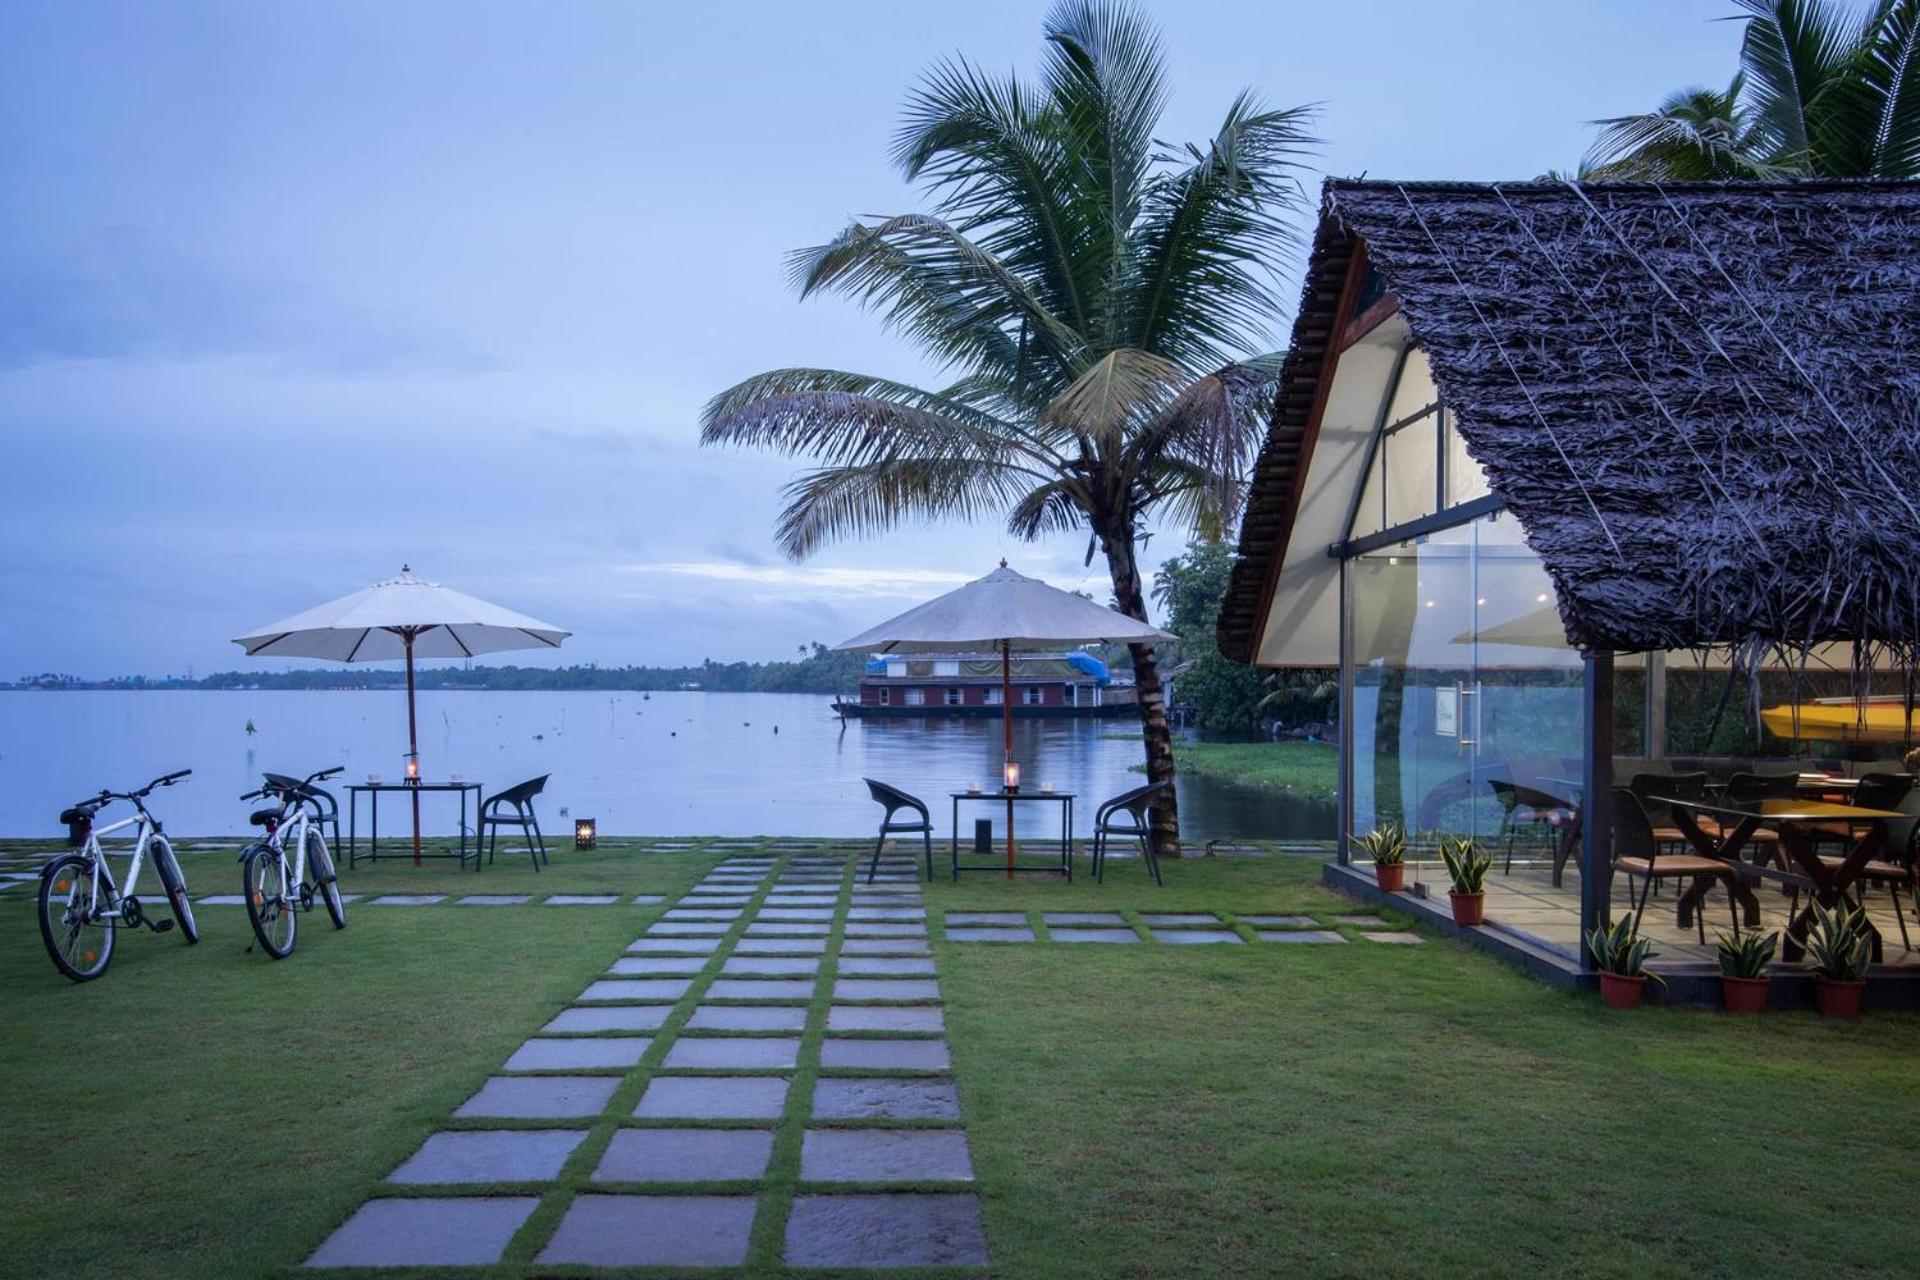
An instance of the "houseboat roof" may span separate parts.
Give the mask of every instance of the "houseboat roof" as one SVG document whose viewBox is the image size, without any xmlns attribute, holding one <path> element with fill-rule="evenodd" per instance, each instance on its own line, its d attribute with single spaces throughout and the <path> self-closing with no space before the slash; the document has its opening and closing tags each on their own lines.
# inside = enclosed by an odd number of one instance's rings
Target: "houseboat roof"
<svg viewBox="0 0 1920 1280">
<path fill-rule="evenodd" d="M 1717 646 L 1794 651 L 1832 640 L 1890 644 L 1909 659 L 1920 638 L 1920 494 L 1920 182 L 1636 184 L 1328 182 L 1268 437 L 1257 461 L 1219 635 L 1223 652 L 1248 660 L 1257 646 L 1298 511 L 1325 397 L 1341 350 L 1396 313 L 1428 358 L 1437 392 L 1496 498 L 1515 514 L 1551 578 L 1568 641 L 1581 647 L 1629 651 Z"/>
</svg>

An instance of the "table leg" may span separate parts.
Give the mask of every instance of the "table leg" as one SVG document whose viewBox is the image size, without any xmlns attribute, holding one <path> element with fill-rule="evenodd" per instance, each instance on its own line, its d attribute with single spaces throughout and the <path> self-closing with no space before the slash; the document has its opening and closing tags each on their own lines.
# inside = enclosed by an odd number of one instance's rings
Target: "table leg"
<svg viewBox="0 0 1920 1280">
<path fill-rule="evenodd" d="M 350 869 L 357 866 L 357 849 L 356 845 L 357 811 L 358 792 L 350 788 L 348 790 L 350 812 L 349 821 L 349 834 L 348 849 Z"/>
<path fill-rule="evenodd" d="M 958 822 L 959 798 L 956 796 L 951 799 L 950 863 L 952 881 L 957 883 L 959 870 L 958 863 Z"/>
<path fill-rule="evenodd" d="M 1071 826 L 1072 804 L 1071 799 L 1062 800 L 1062 854 L 1066 879 L 1071 883 L 1073 876 L 1073 853 L 1071 841 Z"/>
<path fill-rule="evenodd" d="M 370 836 L 369 861 L 377 863 L 378 859 L 378 800 L 379 790 L 375 789 L 369 793 L 370 799 Z"/>
</svg>

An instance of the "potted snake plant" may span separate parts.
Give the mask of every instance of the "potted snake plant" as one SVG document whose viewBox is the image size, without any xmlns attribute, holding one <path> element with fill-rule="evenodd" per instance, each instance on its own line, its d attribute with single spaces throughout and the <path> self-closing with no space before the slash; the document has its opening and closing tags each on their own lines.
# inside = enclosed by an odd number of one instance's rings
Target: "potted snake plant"
<svg viewBox="0 0 1920 1280">
<path fill-rule="evenodd" d="M 1477 926 L 1485 923 L 1485 881 L 1492 864 L 1492 856 L 1482 851 L 1474 838 L 1442 834 L 1439 839 L 1440 853 L 1450 879 L 1449 901 L 1455 923 L 1464 926 Z"/>
<path fill-rule="evenodd" d="M 1396 821 L 1373 829 L 1362 836 L 1349 837 L 1353 849 L 1372 860 L 1378 886 L 1382 892 L 1398 892 L 1403 888 L 1406 869 L 1404 859 L 1406 838 L 1404 828 Z"/>
<path fill-rule="evenodd" d="M 1588 935 L 1587 943 L 1598 971 L 1600 992 L 1607 1007 L 1614 1009 L 1630 1009 L 1640 1005 L 1648 981 L 1663 982 L 1658 975 L 1647 970 L 1646 965 L 1655 955 L 1647 939 L 1638 935 L 1633 917 L 1625 914 L 1611 926 L 1599 926 Z"/>
<path fill-rule="evenodd" d="M 1871 937 L 1862 912 L 1844 906 L 1829 910 L 1816 903 L 1805 943 L 1806 955 L 1815 975 L 1816 1001 L 1822 1017 L 1854 1017 L 1860 1014 L 1865 987 L 1865 979 L 1871 960 Z"/>
<path fill-rule="evenodd" d="M 1748 932 L 1732 939 L 1724 934 L 1717 935 L 1717 958 L 1721 970 L 1724 1005 L 1728 1012 L 1741 1013 L 1763 1012 L 1767 1006 L 1770 979 L 1767 971 L 1776 954 L 1779 938 L 1777 933 Z"/>
</svg>

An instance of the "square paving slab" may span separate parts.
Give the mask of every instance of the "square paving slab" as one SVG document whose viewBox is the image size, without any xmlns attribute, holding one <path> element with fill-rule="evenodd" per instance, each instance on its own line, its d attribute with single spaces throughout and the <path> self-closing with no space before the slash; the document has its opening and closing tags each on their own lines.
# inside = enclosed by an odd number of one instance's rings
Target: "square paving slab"
<svg viewBox="0 0 1920 1280">
<path fill-rule="evenodd" d="M 926 957 L 932 954 L 925 941 L 913 939 L 886 939 L 848 938 L 842 942 L 841 951 L 842 956 L 895 956 Z"/>
<path fill-rule="evenodd" d="M 522 1045 L 508 1058 L 503 1069 L 510 1071 L 531 1071 L 631 1067 L 637 1064 L 652 1041 L 645 1037 L 608 1037 L 531 1039 Z"/>
<path fill-rule="evenodd" d="M 749 923 L 745 932 L 748 938 L 771 936 L 825 938 L 831 934 L 831 925 L 797 922 Z"/>
<path fill-rule="evenodd" d="M 670 1069 L 749 1070 L 790 1069 L 796 1067 L 800 1041 L 794 1038 L 756 1037 L 735 1036 L 720 1038 L 702 1038 L 682 1037 L 670 1048 L 662 1065 Z"/>
<path fill-rule="evenodd" d="M 719 937 L 728 932 L 730 926 L 723 923 L 704 923 L 673 921 L 663 921 L 648 927 L 647 935 L 653 937 Z"/>
<path fill-rule="evenodd" d="M 835 1005 L 830 1007 L 827 1028 L 831 1032 L 863 1032 L 939 1033 L 945 1030 L 943 1009 L 932 1006 L 891 1006 Z"/>
<path fill-rule="evenodd" d="M 1416 945 L 1422 942 L 1420 935 L 1410 932 L 1388 931 L 1362 931 L 1361 936 L 1367 941 L 1392 945 Z"/>
<path fill-rule="evenodd" d="M 1343 914 L 1334 916 L 1334 920 L 1338 923 L 1364 928 L 1382 928 L 1385 923 L 1379 915 L 1368 915 Z"/>
<path fill-rule="evenodd" d="M 634 976 L 688 976 L 700 973 L 709 962 L 705 957 L 671 957 L 639 956 L 617 958 L 607 972 L 615 975 Z"/>
<path fill-rule="evenodd" d="M 642 894 L 635 896 L 632 900 L 633 905 L 657 905 L 666 901 L 665 895 L 655 894 Z"/>
<path fill-rule="evenodd" d="M 643 937 L 630 944 L 625 950 L 630 953 L 655 954 L 692 954 L 703 955 L 710 954 L 720 946 L 719 938 L 665 938 Z"/>
<path fill-rule="evenodd" d="M 563 1010 L 541 1029 L 542 1034 L 587 1034 L 605 1032 L 619 1032 L 658 1029 L 672 1012 L 671 1006 L 655 1005 L 651 1006 L 612 1006 L 573 1008 Z"/>
<path fill-rule="evenodd" d="M 1219 917 L 1211 913 L 1150 912 L 1143 912 L 1140 917 L 1143 922 L 1151 926 L 1217 926 L 1221 923 Z"/>
<path fill-rule="evenodd" d="M 651 1079 L 633 1114 L 642 1118 L 724 1119 L 777 1119 L 783 1113 L 790 1080 L 783 1076 L 686 1077 L 664 1076 Z"/>
<path fill-rule="evenodd" d="M 812 979 L 759 979 L 719 978 L 712 982 L 706 993 L 708 999 L 759 1000 L 811 1000 L 816 984 Z"/>
<path fill-rule="evenodd" d="M 1277 931 L 1258 930 L 1255 935 L 1260 941 L 1274 943 L 1333 944 L 1342 944 L 1346 940 L 1337 932 L 1321 930 Z"/>
<path fill-rule="evenodd" d="M 743 956 L 736 955 L 723 963 L 721 972 L 728 976 L 781 977 L 812 977 L 817 974 L 820 960 L 810 958 Z"/>
<path fill-rule="evenodd" d="M 978 911 L 948 911 L 945 915 L 945 920 L 948 925 L 1026 926 L 1029 921 L 1026 912 Z"/>
<path fill-rule="evenodd" d="M 1312 916 L 1294 915 L 1243 915 L 1238 918 L 1247 924 L 1263 928 L 1282 928 L 1289 929 L 1317 927 L 1318 922 Z"/>
<path fill-rule="evenodd" d="M 972 1194 L 863 1194 L 859 1195 L 799 1195 L 794 1198 L 787 1225 L 783 1257 L 788 1266 L 799 1268 L 986 1267 L 989 1257 L 980 1201 Z"/>
<path fill-rule="evenodd" d="M 742 910 L 738 908 L 712 910 L 697 908 L 674 908 L 663 913 L 662 919 L 680 921 L 720 922 L 733 920 L 740 916 Z"/>
<path fill-rule="evenodd" d="M 631 1001 L 672 1002 L 684 995 L 691 985 L 691 980 L 682 978 L 659 978 L 655 979 L 605 979 L 594 982 L 577 998 L 577 1002 Z"/>
<path fill-rule="evenodd" d="M 899 922 L 925 920 L 926 912 L 923 907 L 897 907 L 855 906 L 848 909 L 847 916 L 848 921 L 860 921 L 871 922 L 894 921 Z"/>
<path fill-rule="evenodd" d="M 804 922 L 817 923 L 830 923 L 834 913 L 829 909 L 797 908 L 764 908 L 755 919 L 760 922 L 769 922 L 782 921 L 796 923 Z"/>
<path fill-rule="evenodd" d="M 751 1006 L 699 1005 L 685 1026 L 690 1030 L 725 1031 L 802 1031 L 805 1027 L 809 1010 L 802 1007 L 786 1006 Z"/>
<path fill-rule="evenodd" d="M 597 1266 L 736 1267 L 746 1261 L 750 1232 L 758 1201 L 752 1196 L 673 1196 L 586 1194 L 576 1197 L 537 1260 L 542 1263 L 573 1263 Z"/>
<path fill-rule="evenodd" d="M 1157 928 L 1151 931 L 1157 941 L 1173 945 L 1241 944 L 1245 941 L 1236 933 L 1229 930 L 1196 928 L 1161 929 Z"/>
<path fill-rule="evenodd" d="M 1127 928 L 1071 928 L 1055 927 L 1050 930 L 1050 937 L 1053 942 L 1067 944 L 1139 944 L 1142 940 L 1138 934 Z"/>
<path fill-rule="evenodd" d="M 959 1130 L 809 1129 L 803 1139 L 800 1178 L 820 1182 L 971 1181 L 973 1176 L 965 1133 Z"/>
<path fill-rule="evenodd" d="M 931 959 L 907 958 L 878 958 L 850 956 L 840 960 L 837 971 L 842 975 L 853 977 L 864 976 L 932 976 L 935 972 L 935 965 Z"/>
<path fill-rule="evenodd" d="M 916 979 L 855 979 L 837 979 L 832 997 L 837 1001 L 881 1001 L 902 1002 L 940 999 L 938 980 Z"/>
<path fill-rule="evenodd" d="M 416 1153 L 389 1175 L 388 1182 L 414 1184 L 549 1181 L 557 1177 L 569 1155 L 586 1136 L 586 1130 L 492 1130 L 443 1132 L 430 1135 Z"/>
<path fill-rule="evenodd" d="M 618 895 L 610 894 L 558 894 L 545 898 L 545 905 L 612 905 L 618 901 Z"/>
<path fill-rule="evenodd" d="M 436 904 L 445 900 L 446 895 L 436 894 L 388 894 L 369 899 L 369 905 L 415 906 Z"/>
<path fill-rule="evenodd" d="M 982 943 L 1030 943 L 1035 941 L 1035 934 L 1030 926 L 1016 927 L 954 927 L 950 924 L 945 932 L 946 939 L 951 942 Z"/>
<path fill-rule="evenodd" d="M 884 938 L 926 940 L 927 934 L 924 924 L 854 923 L 845 926 L 845 936 L 849 938 Z"/>
<path fill-rule="evenodd" d="M 821 1046 L 821 1066 L 829 1068 L 860 1068 L 886 1070 L 947 1070 L 950 1066 L 950 1057 L 945 1040 L 923 1039 L 849 1039 L 828 1037 Z"/>
<path fill-rule="evenodd" d="M 1050 912 L 1042 914 L 1047 925 L 1092 926 L 1102 926 L 1121 927 L 1125 925 L 1124 919 L 1118 913 L 1110 912 L 1087 911 L 1083 912 Z"/>
<path fill-rule="evenodd" d="M 851 1078 L 829 1077 L 817 1080 L 813 1097 L 813 1116 L 817 1119 L 883 1118 L 888 1119 L 958 1119 L 961 1114 L 956 1085 L 951 1079 Z"/>
<path fill-rule="evenodd" d="M 597 1181 L 646 1181 L 683 1182 L 752 1179 L 764 1176 L 775 1138 L 772 1130 L 705 1129 L 624 1129 L 616 1132 L 592 1178 Z"/>
<path fill-rule="evenodd" d="M 790 938 L 751 937 L 742 939 L 736 944 L 735 954 L 742 956 L 788 955 L 813 956 L 824 955 L 827 948 L 827 938 Z"/>
<path fill-rule="evenodd" d="M 475 1266 L 499 1262 L 509 1241 L 538 1205 L 537 1196 L 508 1197 L 411 1198 L 377 1199 L 367 1202 L 327 1238 L 305 1264 L 310 1267 Z"/>
<path fill-rule="evenodd" d="M 458 1117 L 481 1116 L 486 1117 L 536 1119 L 595 1116 L 601 1113 L 621 1080 L 613 1076 L 580 1077 L 548 1076 L 544 1077 L 491 1077 L 480 1090 L 453 1112 Z"/>
<path fill-rule="evenodd" d="M 531 900 L 531 895 L 523 894 L 514 895 L 472 895 L 459 899 L 456 905 L 477 906 L 496 906 L 525 904 Z"/>
</svg>

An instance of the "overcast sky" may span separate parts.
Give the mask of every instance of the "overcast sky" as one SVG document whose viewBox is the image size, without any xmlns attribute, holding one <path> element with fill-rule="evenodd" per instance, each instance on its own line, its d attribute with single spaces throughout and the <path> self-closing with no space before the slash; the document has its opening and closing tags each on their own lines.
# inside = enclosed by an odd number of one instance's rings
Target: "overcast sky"
<svg viewBox="0 0 1920 1280">
<path fill-rule="evenodd" d="M 414 565 L 416 571 L 576 631 L 559 659 L 608 663 L 782 658 L 806 641 L 835 641 L 1008 557 L 1017 567 L 1106 598 L 1104 578 L 1081 567 L 1084 539 L 1019 545 L 994 526 L 914 528 L 788 564 L 770 544 L 778 491 L 794 463 L 697 447 L 697 410 L 715 391 L 764 368 L 810 363 L 918 379 L 934 372 L 851 303 L 794 301 L 781 256 L 830 236 L 851 217 L 920 207 L 886 159 L 904 95 L 932 60 L 956 50 L 992 69 L 1033 67 L 1046 0 L 707 3 L 115 2 L 0 0 L 0 672 L 154 675 L 247 666 L 227 638 Z M 1275 105 L 1322 102 L 1326 174 L 1514 180 L 1573 163 L 1588 143 L 1587 119 L 1645 108 L 1679 85 L 1730 78 L 1740 35 L 1723 0 L 1181 0 L 1153 6 L 1170 52 L 1172 103 L 1158 136 L 1173 142 L 1208 137 L 1235 91 L 1250 84 Z M 1151 562 L 1179 548 L 1172 531 L 1151 541 Z"/>
</svg>

